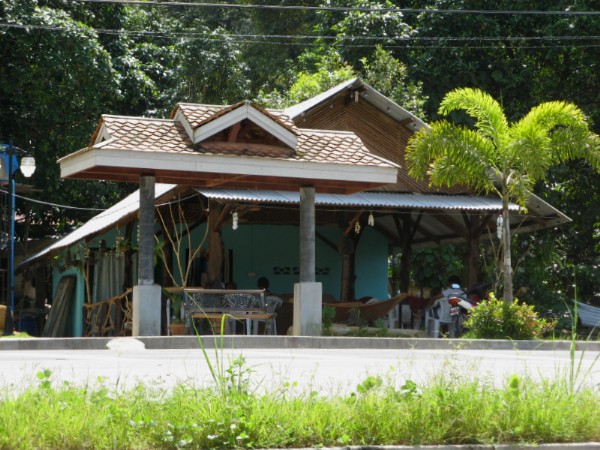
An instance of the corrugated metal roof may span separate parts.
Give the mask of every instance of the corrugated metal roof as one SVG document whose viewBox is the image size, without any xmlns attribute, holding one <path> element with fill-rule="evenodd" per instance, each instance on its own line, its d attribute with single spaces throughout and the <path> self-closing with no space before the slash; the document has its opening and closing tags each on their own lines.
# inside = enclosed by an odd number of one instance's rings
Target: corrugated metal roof
<svg viewBox="0 0 600 450">
<path fill-rule="evenodd" d="M 60 250 L 76 243 L 79 241 L 107 230 L 111 228 L 122 219 L 129 215 L 137 212 L 139 208 L 139 190 L 138 190 L 113 206 L 94 217 L 80 227 L 48 247 L 20 263 L 20 266 L 29 264 L 30 262 L 43 256 L 56 254 Z M 176 187 L 176 185 L 166 184 L 155 184 L 155 199 L 157 199 Z"/>
<path fill-rule="evenodd" d="M 425 209 L 464 210 L 483 211 L 499 211 L 502 207 L 500 199 L 487 197 L 458 195 L 428 195 L 405 193 L 377 192 L 363 192 L 350 195 L 322 194 L 316 193 L 314 202 L 318 205 L 343 206 L 359 206 L 373 208 L 379 207 Z M 208 198 L 226 201 L 241 201 L 257 203 L 280 203 L 295 204 L 299 203 L 299 192 L 225 189 L 197 189 L 197 191 Z M 511 210 L 519 210 L 517 204 L 510 204 Z"/>
</svg>

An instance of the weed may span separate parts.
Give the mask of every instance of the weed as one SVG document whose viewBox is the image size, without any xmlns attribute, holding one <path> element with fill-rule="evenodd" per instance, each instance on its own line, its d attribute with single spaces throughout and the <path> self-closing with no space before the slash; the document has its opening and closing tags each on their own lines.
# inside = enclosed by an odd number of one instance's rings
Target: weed
<svg viewBox="0 0 600 450">
<path fill-rule="evenodd" d="M 335 319 L 336 311 L 333 306 L 325 305 L 322 310 L 323 332 L 324 335 L 329 336 L 333 335 L 332 327 L 333 325 L 333 320 Z"/>
<path fill-rule="evenodd" d="M 457 378 L 446 374 L 421 387 L 408 379 L 398 390 L 378 376 L 369 376 L 356 387 L 354 395 L 342 397 L 299 392 L 295 395 L 241 394 L 239 387 L 221 391 L 213 386 L 200 389 L 178 386 L 170 392 L 154 392 L 142 385 L 126 392 L 111 392 L 104 386 L 93 388 L 45 385 L 43 389 L 35 386 L 11 398 L 0 399 L 0 448 L 29 449 L 95 448 L 100 449 L 253 448 L 338 446 L 467 444 L 476 445 L 597 441 L 600 437 L 600 403 L 597 391 L 582 387 L 573 392 L 564 383 L 536 382 L 517 376 L 511 376 L 503 387 L 496 387 L 473 377 Z M 238 360 L 227 374 L 229 383 L 240 387 L 240 372 L 245 373 L 243 360 Z M 52 374 L 43 370 L 37 378 L 47 382 Z"/>
</svg>

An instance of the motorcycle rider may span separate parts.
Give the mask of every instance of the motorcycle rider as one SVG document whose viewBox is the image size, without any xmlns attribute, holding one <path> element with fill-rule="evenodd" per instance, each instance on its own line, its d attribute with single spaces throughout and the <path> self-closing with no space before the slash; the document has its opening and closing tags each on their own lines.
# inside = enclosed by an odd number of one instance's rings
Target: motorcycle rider
<svg viewBox="0 0 600 450">
<path fill-rule="evenodd" d="M 467 294 L 461 287 L 461 279 L 456 275 L 451 275 L 447 281 L 447 287 L 441 291 L 438 295 L 432 297 L 429 309 L 431 316 L 436 319 L 440 319 L 440 312 L 445 310 L 447 314 L 450 307 L 447 303 L 450 298 L 456 298 L 467 299 Z M 458 323 L 459 317 L 451 317 L 452 322 L 448 324 L 450 337 L 454 337 L 461 332 L 461 327 Z M 444 305 L 441 304 L 445 301 Z M 436 335 L 437 331 L 433 334 Z M 442 308 L 444 306 L 447 308 Z"/>
<path fill-rule="evenodd" d="M 430 307 L 435 308 L 441 299 L 447 299 L 451 296 L 454 295 L 462 297 L 466 297 L 466 293 L 461 287 L 461 281 L 460 277 L 456 275 L 453 275 L 448 278 L 447 282 L 447 286 L 441 292 L 435 296 L 431 298 L 431 302 Z"/>
</svg>

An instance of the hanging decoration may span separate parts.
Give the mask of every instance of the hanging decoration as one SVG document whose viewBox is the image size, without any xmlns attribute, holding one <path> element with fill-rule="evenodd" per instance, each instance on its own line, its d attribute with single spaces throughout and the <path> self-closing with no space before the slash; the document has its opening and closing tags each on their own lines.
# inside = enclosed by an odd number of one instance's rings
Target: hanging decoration
<svg viewBox="0 0 600 450">
<path fill-rule="evenodd" d="M 368 217 L 368 225 L 372 227 L 375 225 L 375 220 L 374 216 L 372 212 L 371 211 Z"/>
<path fill-rule="evenodd" d="M 238 228 L 239 216 L 237 210 L 234 210 L 233 214 L 232 215 L 232 228 L 233 230 L 237 230 Z"/>
<path fill-rule="evenodd" d="M 361 230 L 361 226 L 359 221 L 357 220 L 355 224 L 355 233 L 358 234 L 359 234 Z"/>
<path fill-rule="evenodd" d="M 503 229 L 503 218 L 500 214 L 497 219 L 497 236 L 500 241 L 502 239 Z"/>
</svg>

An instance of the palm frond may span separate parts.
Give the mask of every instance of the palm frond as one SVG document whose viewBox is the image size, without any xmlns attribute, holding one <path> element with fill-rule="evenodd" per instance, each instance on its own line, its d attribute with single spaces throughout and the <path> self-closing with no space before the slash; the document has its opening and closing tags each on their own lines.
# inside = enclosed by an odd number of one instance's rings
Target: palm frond
<svg viewBox="0 0 600 450">
<path fill-rule="evenodd" d="M 532 178 L 521 172 L 515 172 L 507 186 L 507 191 L 510 199 L 518 204 L 523 210 L 527 211 L 526 205 L 528 200 L 531 195 L 535 183 Z"/>
<path fill-rule="evenodd" d="M 586 129 L 580 128 L 559 128 L 553 131 L 552 136 L 551 151 L 554 157 L 554 162 L 558 163 L 576 159 L 585 159 L 596 171 L 600 171 L 600 137 Z"/>
<path fill-rule="evenodd" d="M 494 166 L 494 160 L 496 155 L 495 147 L 489 140 L 472 130 L 457 126 L 445 121 L 432 123 L 430 130 L 422 130 L 411 138 L 407 147 L 406 154 L 409 174 L 416 179 L 422 179 L 428 176 L 432 185 L 437 186 L 450 186 L 457 184 L 469 186 L 478 191 L 489 192 L 493 187 L 493 178 L 490 174 L 490 166 Z"/>
<path fill-rule="evenodd" d="M 526 116 L 514 124 L 513 128 L 527 127 L 540 128 L 549 132 L 553 129 L 559 126 L 570 127 L 586 127 L 585 117 L 582 111 L 574 104 L 561 101 L 551 101 L 542 103 L 532 108 Z"/>
<path fill-rule="evenodd" d="M 476 120 L 475 126 L 483 134 L 495 143 L 497 143 L 498 138 L 504 134 L 508 128 L 508 123 L 502 107 L 495 99 L 488 94 L 478 89 L 468 88 L 460 88 L 449 92 L 442 101 L 438 113 L 446 115 L 453 111 L 459 110 L 463 110 L 470 116 Z"/>
</svg>

